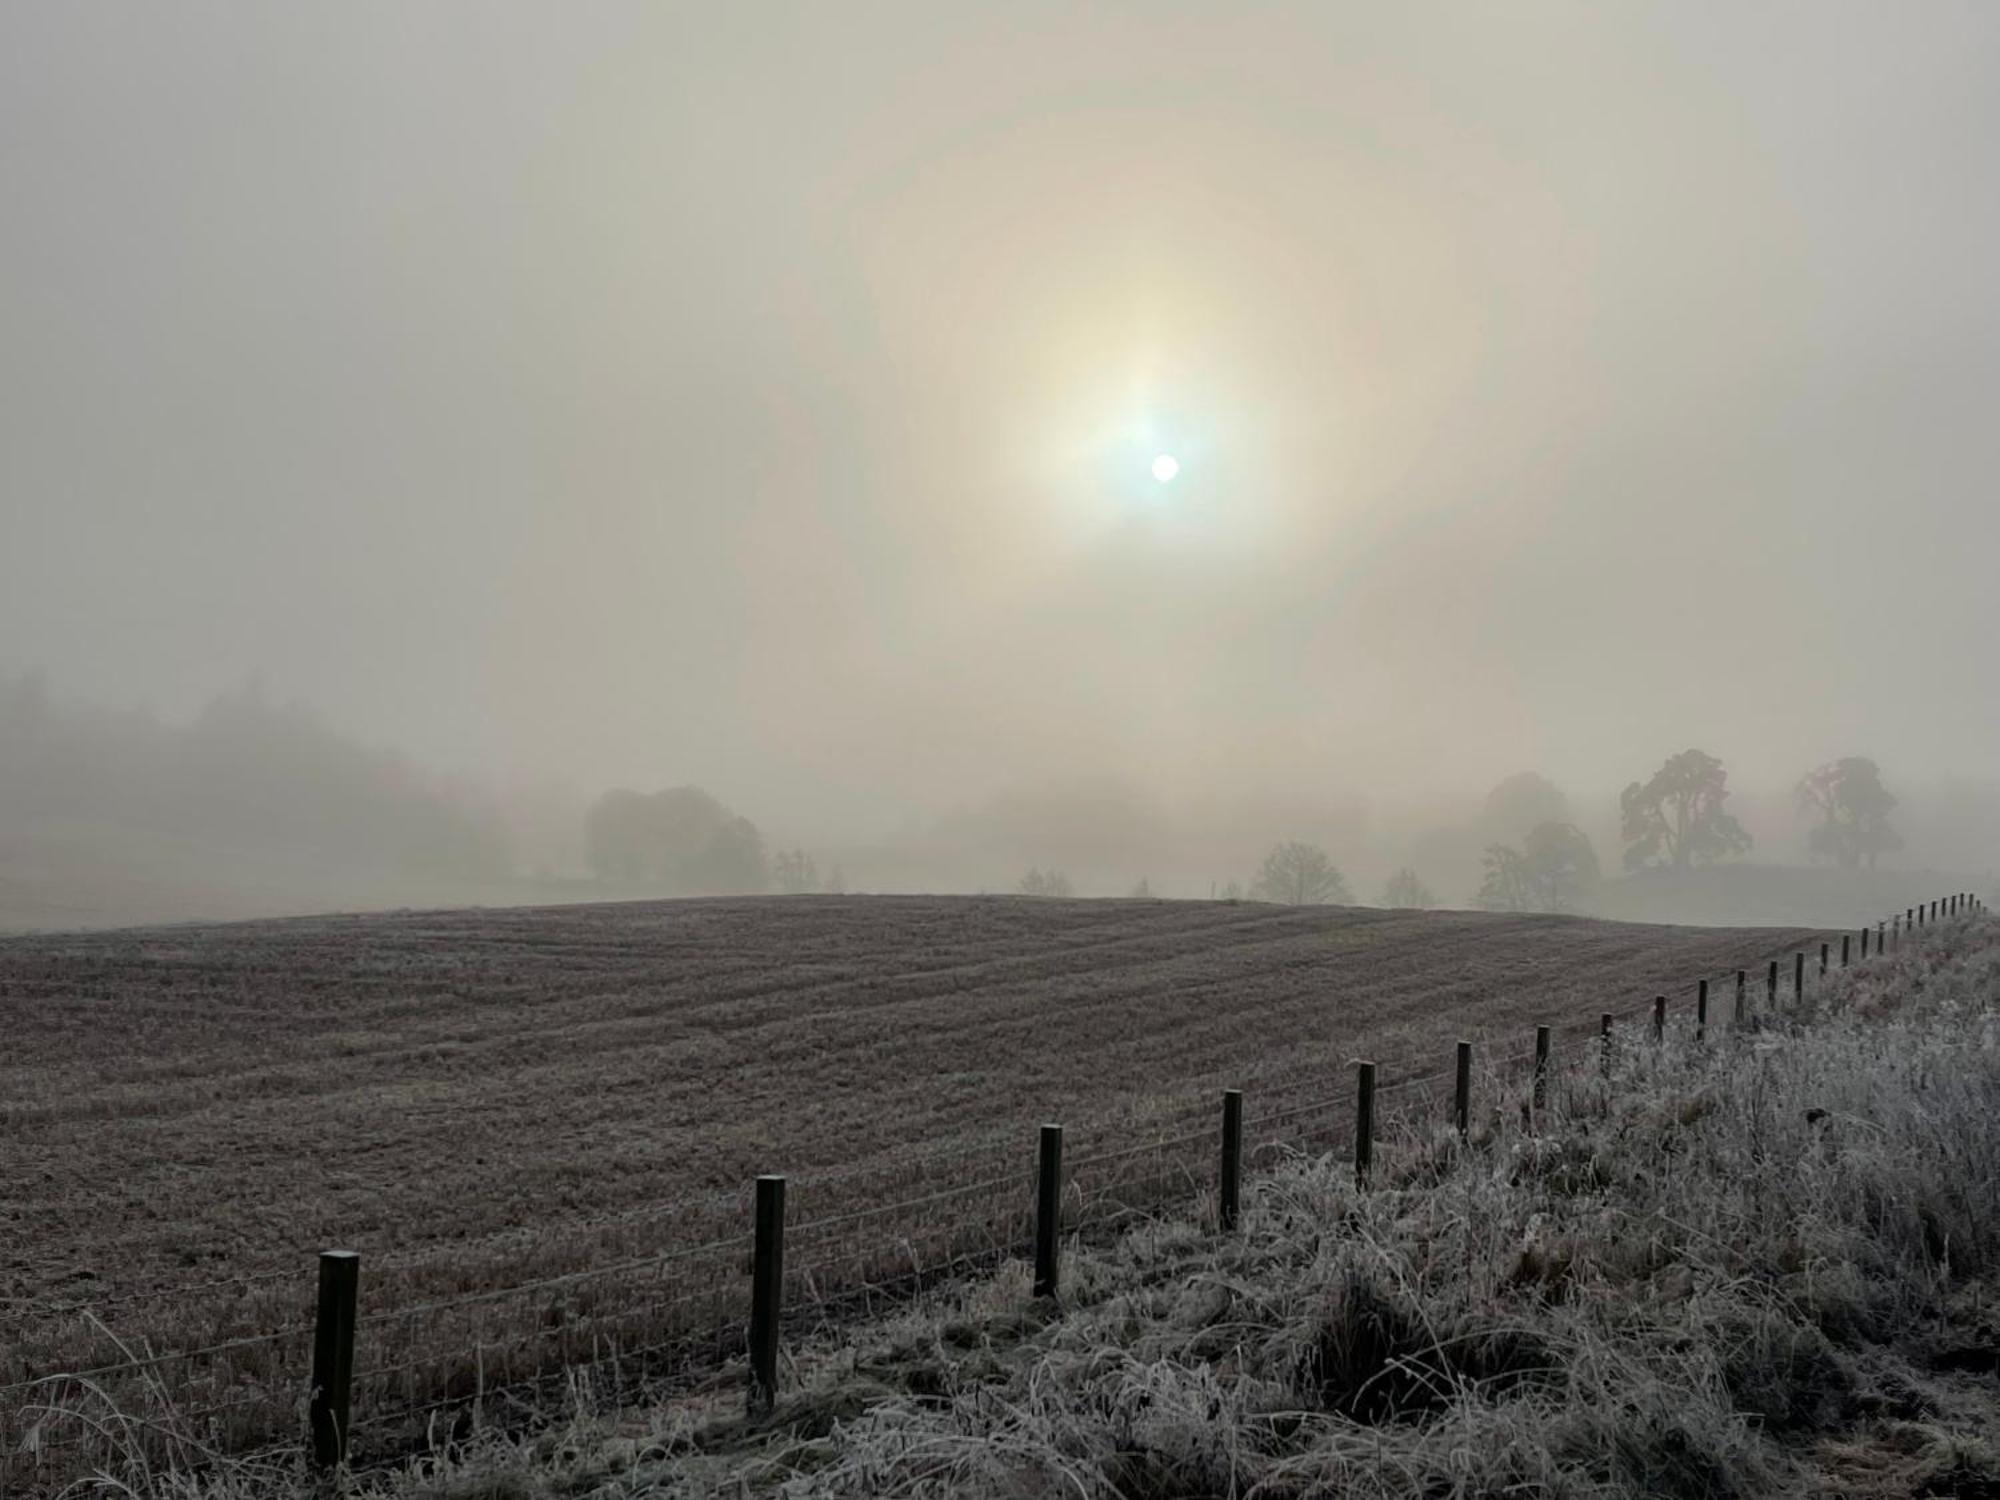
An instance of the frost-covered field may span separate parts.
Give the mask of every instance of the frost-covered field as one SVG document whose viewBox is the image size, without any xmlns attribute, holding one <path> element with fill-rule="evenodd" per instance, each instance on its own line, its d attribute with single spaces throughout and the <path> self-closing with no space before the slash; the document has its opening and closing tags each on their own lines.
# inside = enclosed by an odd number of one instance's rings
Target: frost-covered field
<svg viewBox="0 0 2000 1500">
<path fill-rule="evenodd" d="M 968 1218 L 1025 1211 L 1036 1123 L 1065 1121 L 1075 1159 L 1184 1134 L 1205 1171 L 1219 1089 L 1247 1090 L 1253 1158 L 1346 1122 L 1353 1058 L 1376 1059 L 1385 1085 L 1446 1065 L 1456 1036 L 1517 1052 L 1536 1023 L 1589 1024 L 1602 1009 L 1635 1014 L 1665 991 L 1684 1023 L 1696 981 L 1819 943 L 1805 931 L 1669 928 L 1564 919 L 1202 903 L 857 897 L 667 903 L 314 919 L 0 940 L 0 1143 L 8 1166 L 0 1286 L 9 1318 L 0 1382 L 292 1329 L 310 1320 L 312 1253 L 333 1244 L 363 1252 L 363 1400 L 375 1409 L 645 1343 L 666 1329 L 738 1319 L 748 1184 L 756 1172 L 787 1172 L 799 1224 L 986 1181 L 991 1200 L 976 1212 L 962 1199 L 796 1239 L 794 1279 L 816 1290 L 942 1253 Z M 158 1370 L 163 1396 L 214 1411 L 206 1435 L 223 1445 L 283 1428 L 302 1380 L 303 1338 Z M 645 1258 L 713 1241 L 714 1255 L 661 1268 Z M 488 1292 L 587 1272 L 593 1279 L 483 1299 Z"/>
<path fill-rule="evenodd" d="M 768 1420 L 745 1422 L 739 1392 L 616 1411 L 579 1398 L 538 1433 L 472 1437 L 433 1471 L 372 1481 L 403 1499 L 783 1495 L 799 1500 L 902 1496 L 1025 1497 L 1582 1496 L 1985 1496 L 2000 1490 L 2000 930 L 1985 922 L 1945 924 L 1883 963 L 1834 979 L 1806 1008 L 1732 1036 L 1622 1048 L 1609 1076 L 1574 1068 L 1532 1125 L 1507 1110 L 1464 1143 L 1432 1126 L 1412 1127 L 1380 1151 L 1375 1184 L 1359 1191 L 1345 1157 L 1298 1160 L 1255 1187 L 1236 1236 L 1170 1217 L 1073 1257 L 1062 1307 L 1031 1299 L 1021 1264 L 797 1350 L 788 1394 Z M 245 1494 L 282 1476 L 237 1469 L 219 1487 Z"/>
</svg>

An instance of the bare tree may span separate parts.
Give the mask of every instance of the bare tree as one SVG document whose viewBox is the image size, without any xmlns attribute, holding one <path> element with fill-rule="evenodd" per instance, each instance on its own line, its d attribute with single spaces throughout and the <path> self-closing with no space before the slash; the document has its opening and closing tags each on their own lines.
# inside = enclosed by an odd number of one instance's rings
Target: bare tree
<svg viewBox="0 0 2000 1500">
<path fill-rule="evenodd" d="M 1024 895 L 1058 898 L 1073 897 L 1074 891 L 1069 877 L 1057 870 L 1044 871 L 1036 867 L 1032 867 L 1021 879 L 1017 888 Z"/>
<path fill-rule="evenodd" d="M 1427 909 L 1436 906 L 1436 894 L 1410 869 L 1406 867 L 1397 871 L 1385 885 L 1380 905 L 1391 908 L 1414 909 Z"/>
<path fill-rule="evenodd" d="M 1571 823 L 1545 822 L 1530 830 L 1521 850 L 1505 845 L 1490 845 L 1485 854 L 1485 875 L 1476 901 L 1488 910 L 1565 912 L 1575 910 L 1601 877 L 1598 860 L 1588 838 Z"/>
<path fill-rule="evenodd" d="M 780 893 L 797 895 L 814 892 L 819 889 L 816 863 L 810 855 L 801 849 L 779 851 L 772 861 L 773 878 Z"/>
<path fill-rule="evenodd" d="M 1495 911 L 1526 911 L 1534 909 L 1534 887 L 1522 853 L 1510 846 L 1496 844 L 1488 847 L 1483 857 L 1484 876 L 1475 900 L 1482 909 Z"/>
<path fill-rule="evenodd" d="M 1291 905 L 1344 904 L 1352 900 L 1344 877 L 1323 849 L 1302 842 L 1288 841 L 1275 846 L 1267 855 L 1251 888 L 1251 894 L 1256 899 Z"/>
</svg>

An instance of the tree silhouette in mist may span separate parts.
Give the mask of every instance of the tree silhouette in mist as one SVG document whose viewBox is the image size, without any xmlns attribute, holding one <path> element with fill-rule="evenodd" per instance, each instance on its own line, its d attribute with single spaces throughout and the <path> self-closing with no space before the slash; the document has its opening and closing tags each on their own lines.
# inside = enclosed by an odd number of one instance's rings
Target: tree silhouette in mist
<svg viewBox="0 0 2000 1500">
<path fill-rule="evenodd" d="M 1256 899 L 1291 905 L 1345 904 L 1352 900 L 1344 877 L 1323 849 L 1301 842 L 1289 841 L 1278 844 L 1267 854 L 1251 887 L 1251 896 Z"/>
<path fill-rule="evenodd" d="M 1723 806 L 1728 797 L 1727 774 L 1721 761 L 1695 748 L 1671 756 L 1646 783 L 1631 782 L 1621 795 L 1622 836 L 1627 845 L 1623 861 L 1628 869 L 1640 869 L 1661 861 L 1678 871 L 1749 851 L 1751 836 Z"/>
</svg>

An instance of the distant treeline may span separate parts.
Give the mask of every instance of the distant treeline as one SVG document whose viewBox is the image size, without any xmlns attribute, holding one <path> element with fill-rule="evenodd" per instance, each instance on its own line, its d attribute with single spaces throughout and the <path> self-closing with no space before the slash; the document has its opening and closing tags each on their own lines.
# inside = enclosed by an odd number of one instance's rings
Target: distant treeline
<svg viewBox="0 0 2000 1500">
<path fill-rule="evenodd" d="M 492 802 L 389 751 L 372 749 L 340 734 L 300 706 L 274 700 L 254 686 L 216 698 L 186 725 L 166 724 L 144 711 L 113 712 L 57 702 L 39 674 L 0 679 L 0 837 L 32 835 L 42 841 L 106 851 L 153 841 L 198 845 L 224 864 L 231 853 L 308 854 L 333 866 L 459 880 L 485 880 L 510 874 L 512 861 L 505 823 Z"/>
<path fill-rule="evenodd" d="M 769 887 L 770 873 L 763 837 L 755 825 L 698 787 L 682 786 L 647 794 L 623 789 L 608 792 L 591 806 L 584 821 L 584 854 L 590 871 L 600 879 L 675 895 L 757 894 Z"/>
</svg>

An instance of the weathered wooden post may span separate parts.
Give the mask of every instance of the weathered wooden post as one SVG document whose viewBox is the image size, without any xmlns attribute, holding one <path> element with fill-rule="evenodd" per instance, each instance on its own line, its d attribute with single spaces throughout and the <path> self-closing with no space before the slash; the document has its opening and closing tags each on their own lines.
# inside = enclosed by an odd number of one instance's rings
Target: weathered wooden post
<svg viewBox="0 0 2000 1500">
<path fill-rule="evenodd" d="M 1703 978 L 1698 984 L 1696 1042 L 1705 1041 L 1709 1004 L 1709 981 Z"/>
<path fill-rule="evenodd" d="M 348 1446 L 354 1341 L 357 1317 L 359 1253 L 347 1250 L 327 1250 L 320 1253 L 309 1414 L 313 1466 L 321 1471 L 335 1469 L 345 1461 Z"/>
<path fill-rule="evenodd" d="M 777 1396 L 779 1332 L 782 1310 L 786 1178 L 781 1175 L 761 1175 L 756 1179 L 749 1348 L 750 1374 L 748 1405 L 751 1416 L 766 1414 L 774 1408 Z"/>
<path fill-rule="evenodd" d="M 1886 954 L 1886 922 L 1878 920 L 1876 932 L 1876 950 L 1878 959 Z"/>
<path fill-rule="evenodd" d="M 1779 979 L 1779 965 L 1776 959 L 1769 961 L 1767 975 L 1767 1012 L 1774 1012 L 1777 1006 Z"/>
<path fill-rule="evenodd" d="M 1219 1223 L 1222 1231 L 1227 1234 L 1236 1228 L 1239 1216 L 1242 1157 L 1242 1091 L 1234 1089 L 1224 1090 L 1223 1099 L 1221 1157 L 1219 1188 Z"/>
<path fill-rule="evenodd" d="M 1842 938 L 1840 963 L 1843 969 L 1850 967 L 1851 950 L 1850 945 L 1851 935 L 1844 933 Z"/>
<path fill-rule="evenodd" d="M 1795 1006 L 1803 1006 L 1805 953 L 1799 951 L 1795 954 L 1794 969 L 1794 1000 Z"/>
<path fill-rule="evenodd" d="M 1746 971 L 1739 969 L 1736 974 L 1735 998 L 1733 1020 L 1735 1025 L 1741 1025 L 1747 1020 Z"/>
<path fill-rule="evenodd" d="M 1462 1139 L 1469 1134 L 1472 1045 L 1469 1040 L 1461 1039 L 1456 1043 L 1456 1062 L 1454 1104 L 1454 1118 L 1457 1132 Z"/>
<path fill-rule="evenodd" d="M 1830 962 L 1830 942 L 1822 942 L 1820 946 L 1819 963 L 1819 973 L 1822 978 L 1828 973 Z"/>
<path fill-rule="evenodd" d="M 1546 1108 L 1547 1088 L 1551 1051 L 1551 1029 L 1545 1025 L 1536 1026 L 1532 1093 L 1533 1107 L 1538 1112 Z"/>
<path fill-rule="evenodd" d="M 1037 1187 L 1036 1239 L 1033 1296 L 1055 1298 L 1059 1288 L 1059 1255 L 1062 1184 L 1062 1155 L 1063 1127 L 1059 1124 L 1045 1124 L 1040 1127 Z"/>
<path fill-rule="evenodd" d="M 1357 1185 L 1366 1187 L 1371 1170 L 1375 1120 L 1376 1067 L 1373 1061 L 1361 1061 L 1357 1068 L 1357 1100 L 1355 1134 L 1355 1168 Z"/>
<path fill-rule="evenodd" d="M 1653 1029 L 1656 1043 L 1664 1041 L 1667 1009 L 1667 996 L 1657 995 L 1654 1002 Z"/>
<path fill-rule="evenodd" d="M 1860 931 L 1860 959 L 1865 960 L 1869 955 L 1869 929 L 1864 926 Z"/>
</svg>

